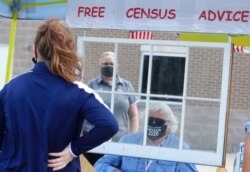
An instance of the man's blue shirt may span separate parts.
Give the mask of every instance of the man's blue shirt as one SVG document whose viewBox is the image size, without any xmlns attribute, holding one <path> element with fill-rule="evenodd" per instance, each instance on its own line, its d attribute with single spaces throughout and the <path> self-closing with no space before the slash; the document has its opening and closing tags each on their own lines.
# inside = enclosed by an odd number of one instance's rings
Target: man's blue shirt
<svg viewBox="0 0 250 172">
<path fill-rule="evenodd" d="M 123 172 L 197 172 L 196 168 L 193 164 L 178 162 L 169 161 L 157 160 L 152 160 L 149 166 L 148 164 L 149 160 L 148 159 L 133 157 L 122 156 L 112 155 L 105 155 L 96 162 L 94 166 L 96 170 L 96 172 L 114 172 L 115 169 L 119 169 Z M 142 144 L 143 142 L 143 134 L 144 133 L 140 132 L 134 134 L 126 135 L 121 138 L 119 142 L 123 143 L 134 144 Z M 170 134 L 169 134 L 166 140 L 162 143 L 162 147 L 174 148 L 178 148 L 179 144 L 179 139 L 177 139 L 174 135 Z M 188 150 L 188 147 L 185 143 L 184 148 Z"/>
</svg>

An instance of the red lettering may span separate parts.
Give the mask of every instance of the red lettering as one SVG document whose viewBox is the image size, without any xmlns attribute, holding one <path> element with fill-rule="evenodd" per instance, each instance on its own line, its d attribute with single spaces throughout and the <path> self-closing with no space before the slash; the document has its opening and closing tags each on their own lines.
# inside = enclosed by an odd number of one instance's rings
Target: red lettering
<svg viewBox="0 0 250 172">
<path fill-rule="evenodd" d="M 148 18 L 151 19 L 174 19 L 176 17 L 176 13 L 175 9 L 169 9 L 171 10 L 165 9 L 154 9 L 148 8 L 146 9 L 137 7 L 135 8 L 129 8 L 126 12 L 126 16 L 127 18 L 142 19 Z"/>
<path fill-rule="evenodd" d="M 226 11 L 227 15 L 228 14 L 226 19 L 224 20 L 229 21 L 233 21 L 231 14 L 234 12 L 232 11 Z"/>
<path fill-rule="evenodd" d="M 140 8 L 134 8 L 134 18 L 136 19 L 140 18 L 140 14 L 141 10 Z"/>
<path fill-rule="evenodd" d="M 208 19 L 206 17 L 206 11 L 204 9 L 200 15 L 198 20 L 201 20 L 203 17 L 203 21 L 204 20 Z"/>
<path fill-rule="evenodd" d="M 132 18 L 133 16 L 133 8 L 131 8 L 127 10 L 126 14 L 127 18 Z"/>
<path fill-rule="evenodd" d="M 80 13 L 84 12 L 84 7 L 78 7 L 78 18 L 80 15 Z"/>
<path fill-rule="evenodd" d="M 220 11 L 217 11 L 218 15 L 219 22 L 220 20 L 221 22 L 224 16 L 225 12 L 224 10 L 221 15 Z"/>
<path fill-rule="evenodd" d="M 241 20 L 243 22 L 248 22 L 249 15 L 249 11 L 242 11 Z"/>
<path fill-rule="evenodd" d="M 145 17 L 149 18 L 149 15 L 147 14 L 150 14 L 149 8 L 147 12 L 146 13 L 145 9 L 142 8 L 141 11 L 141 17 L 139 18 L 143 18 L 143 16 L 147 16 Z"/>
<path fill-rule="evenodd" d="M 153 19 L 158 18 L 158 10 L 157 9 L 153 9 L 151 13 L 151 18 Z"/>
<path fill-rule="evenodd" d="M 103 18 L 104 16 L 105 11 L 105 7 L 99 7 L 99 10 L 98 17 Z"/>
<path fill-rule="evenodd" d="M 249 14 L 250 12 L 248 11 L 236 11 L 226 10 L 222 11 L 216 10 L 218 11 L 208 10 L 209 11 L 203 10 L 200 14 L 200 15 L 198 19 L 199 20 L 217 21 L 237 22 L 248 22 Z"/>
<path fill-rule="evenodd" d="M 241 19 L 241 11 L 237 11 L 233 16 L 233 20 L 236 21 L 240 21 Z M 237 18 L 237 16 L 238 16 L 238 17 Z"/>
<path fill-rule="evenodd" d="M 85 7 L 82 6 L 78 7 L 78 16 L 79 18 L 82 14 L 83 17 L 90 17 L 97 18 L 95 17 L 103 18 L 104 16 L 105 11 L 105 7 L 101 6 L 102 7 L 93 6 L 95 7 Z"/>
<path fill-rule="evenodd" d="M 92 17 L 97 17 L 98 15 L 98 11 L 99 11 L 98 7 L 94 7 L 93 6 L 92 11 L 91 13 Z"/>
<path fill-rule="evenodd" d="M 214 21 L 216 18 L 216 13 L 213 11 L 209 10 L 208 13 L 208 20 L 210 21 Z"/>
<path fill-rule="evenodd" d="M 91 9 L 88 7 L 86 7 L 85 10 L 85 16 L 91 16 L 91 15 L 90 12 L 91 14 Z"/>
<path fill-rule="evenodd" d="M 159 11 L 159 18 L 161 19 L 165 19 L 168 13 L 168 12 L 167 8 L 164 13 L 164 15 L 161 9 Z"/>
<path fill-rule="evenodd" d="M 174 9 L 170 9 L 169 12 L 169 17 L 167 18 L 172 19 L 176 18 L 176 10 Z"/>
</svg>

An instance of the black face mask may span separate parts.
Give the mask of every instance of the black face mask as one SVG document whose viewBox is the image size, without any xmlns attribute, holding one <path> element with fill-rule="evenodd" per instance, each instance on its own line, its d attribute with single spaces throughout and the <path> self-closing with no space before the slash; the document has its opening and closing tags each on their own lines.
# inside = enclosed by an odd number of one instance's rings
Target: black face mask
<svg viewBox="0 0 250 172">
<path fill-rule="evenodd" d="M 167 128 L 167 125 L 165 125 L 165 121 L 164 120 L 159 118 L 149 117 L 148 122 L 147 135 L 150 140 L 156 140 L 164 136 Z"/>
<path fill-rule="evenodd" d="M 36 50 L 34 50 L 35 52 L 35 57 L 32 57 L 32 61 L 35 65 L 37 62 L 37 54 Z M 35 49 L 35 48 L 34 47 L 34 49 Z"/>
<path fill-rule="evenodd" d="M 103 66 L 105 67 L 101 67 L 101 75 L 107 77 L 112 77 L 113 75 L 113 66 Z"/>
<path fill-rule="evenodd" d="M 32 61 L 35 65 L 37 63 L 37 59 L 34 57 L 32 57 Z"/>
</svg>

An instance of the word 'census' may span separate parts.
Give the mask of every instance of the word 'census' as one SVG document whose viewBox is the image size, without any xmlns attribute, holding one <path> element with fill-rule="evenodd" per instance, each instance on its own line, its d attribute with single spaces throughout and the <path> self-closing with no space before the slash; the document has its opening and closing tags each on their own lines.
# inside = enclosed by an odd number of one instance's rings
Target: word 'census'
<svg viewBox="0 0 250 172">
<path fill-rule="evenodd" d="M 203 10 L 198 17 L 199 22 L 200 21 L 211 21 L 238 22 L 248 22 L 249 20 L 249 15 L 250 11 L 248 10 L 241 10 L 237 11 L 229 10 Z M 147 8 L 135 7 L 133 8 L 128 8 L 126 11 L 124 15 L 129 19 L 165 19 L 172 20 L 177 18 L 178 17 L 177 12 L 175 9 L 167 9 Z M 90 7 L 84 6 L 78 6 L 77 17 L 104 18 L 106 10 L 107 10 L 105 6 L 94 6 Z"/>
</svg>

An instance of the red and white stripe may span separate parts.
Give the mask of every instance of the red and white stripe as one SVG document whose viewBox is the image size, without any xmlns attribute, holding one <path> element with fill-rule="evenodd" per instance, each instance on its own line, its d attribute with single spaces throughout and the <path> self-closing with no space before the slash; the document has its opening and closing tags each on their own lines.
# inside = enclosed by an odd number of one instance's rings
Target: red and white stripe
<svg viewBox="0 0 250 172">
<path fill-rule="evenodd" d="M 129 31 L 129 38 L 132 39 L 140 39 L 151 40 L 153 36 L 153 32 L 151 31 Z"/>
<path fill-rule="evenodd" d="M 247 47 L 248 48 L 241 46 L 234 46 L 234 52 L 237 53 L 250 53 L 250 49 Z"/>
<path fill-rule="evenodd" d="M 234 46 L 234 52 L 243 53 L 243 46 Z"/>
</svg>

